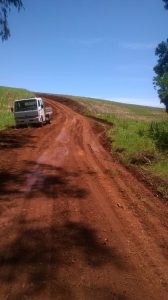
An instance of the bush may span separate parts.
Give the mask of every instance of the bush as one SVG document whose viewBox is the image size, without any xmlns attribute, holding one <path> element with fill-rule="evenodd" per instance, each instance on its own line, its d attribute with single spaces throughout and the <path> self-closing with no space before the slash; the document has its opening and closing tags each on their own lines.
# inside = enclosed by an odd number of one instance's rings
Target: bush
<svg viewBox="0 0 168 300">
<path fill-rule="evenodd" d="M 160 122 L 152 122 L 150 126 L 149 132 L 149 136 L 152 138 L 155 143 L 156 147 L 161 151 L 168 152 L 168 123 L 167 121 L 164 121 Z"/>
</svg>

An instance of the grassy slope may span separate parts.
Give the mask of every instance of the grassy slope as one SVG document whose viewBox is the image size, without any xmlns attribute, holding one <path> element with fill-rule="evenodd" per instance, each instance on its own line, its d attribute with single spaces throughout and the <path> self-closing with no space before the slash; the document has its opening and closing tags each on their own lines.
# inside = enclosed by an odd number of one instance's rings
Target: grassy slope
<svg viewBox="0 0 168 300">
<path fill-rule="evenodd" d="M 33 96 L 33 93 L 29 91 L 22 89 L 11 88 L 5 87 L 0 87 L 0 129 L 5 129 L 3 128 L 9 127 L 14 125 L 14 119 L 13 115 L 10 110 L 13 104 L 13 101 L 16 99 L 20 99 Z"/>
<path fill-rule="evenodd" d="M 161 183 L 157 185 L 157 190 L 161 193 L 168 199 L 168 114 L 165 113 L 164 109 L 158 108 L 154 108 L 143 106 L 125 104 L 108 101 L 104 101 L 96 99 L 68 96 L 70 98 L 81 104 L 85 109 L 86 115 L 94 116 L 107 121 L 112 124 L 112 126 L 108 133 L 112 145 L 112 149 L 116 151 L 121 160 L 128 165 L 136 165 L 148 173 L 161 179 Z"/>
<path fill-rule="evenodd" d="M 155 175 L 164 180 L 158 184 L 157 188 L 168 200 L 168 115 L 160 108 L 152 108 L 143 106 L 124 104 L 116 102 L 99 100 L 99 99 L 88 98 L 72 96 L 63 96 L 73 100 L 83 106 L 86 115 L 93 116 L 106 121 L 112 124 L 112 126 L 108 133 L 108 135 L 111 141 L 113 151 L 117 152 L 121 160 L 128 165 L 133 164 L 137 166 L 151 174 Z M 10 111 L 13 101 L 17 99 L 33 96 L 33 94 L 27 90 L 11 88 L 0 87 L 0 129 L 2 129 L 14 125 L 14 118 Z"/>
</svg>

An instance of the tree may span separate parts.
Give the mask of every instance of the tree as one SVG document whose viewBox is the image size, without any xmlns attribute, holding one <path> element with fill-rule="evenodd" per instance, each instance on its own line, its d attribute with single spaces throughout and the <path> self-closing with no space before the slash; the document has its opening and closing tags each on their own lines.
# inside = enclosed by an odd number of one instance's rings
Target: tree
<svg viewBox="0 0 168 300">
<path fill-rule="evenodd" d="M 166 112 L 168 113 L 168 73 L 165 73 L 162 77 L 158 76 L 154 77 L 154 84 L 157 89 L 158 89 L 158 93 L 161 103 L 165 103 L 164 104 L 166 108 Z"/>
<path fill-rule="evenodd" d="M 157 47 L 155 51 L 155 53 L 158 57 L 157 65 L 154 68 L 156 75 L 153 79 L 154 85 L 158 92 L 158 95 L 160 99 L 161 103 L 163 103 L 164 104 L 166 108 L 166 112 L 168 113 L 168 38 L 166 41 L 162 41 Z M 166 10 L 167 8 L 168 10 L 168 0 L 161 0 L 164 2 Z"/>
<path fill-rule="evenodd" d="M 2 41 L 7 40 L 10 36 L 10 31 L 8 23 L 8 15 L 10 11 L 12 6 L 14 6 L 19 12 L 23 5 L 22 0 L 0 0 L 0 39 L 1 37 Z"/>
<path fill-rule="evenodd" d="M 160 99 L 161 103 L 162 103 L 166 106 L 166 110 L 168 113 L 168 38 L 164 43 L 164 41 L 160 43 L 157 47 L 155 51 L 155 53 L 158 57 L 157 65 L 154 68 L 156 75 L 154 78 L 154 85 L 158 92 L 158 95 Z"/>
<path fill-rule="evenodd" d="M 168 0 L 163 0 L 165 9 L 168 9 Z"/>
</svg>

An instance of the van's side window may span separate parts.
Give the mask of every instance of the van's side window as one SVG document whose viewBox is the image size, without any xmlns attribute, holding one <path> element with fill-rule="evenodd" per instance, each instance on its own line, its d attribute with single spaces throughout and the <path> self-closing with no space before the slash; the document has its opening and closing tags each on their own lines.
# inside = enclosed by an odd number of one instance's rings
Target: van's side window
<svg viewBox="0 0 168 300">
<path fill-rule="evenodd" d="M 40 101 L 38 99 L 38 105 L 40 108 Z"/>
</svg>

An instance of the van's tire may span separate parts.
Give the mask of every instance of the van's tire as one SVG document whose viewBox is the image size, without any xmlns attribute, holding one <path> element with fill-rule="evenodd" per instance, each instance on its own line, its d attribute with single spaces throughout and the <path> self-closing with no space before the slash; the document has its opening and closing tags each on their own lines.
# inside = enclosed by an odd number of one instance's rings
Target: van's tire
<svg viewBox="0 0 168 300">
<path fill-rule="evenodd" d="M 44 124 L 43 117 L 41 117 L 40 127 L 43 127 Z"/>
<path fill-rule="evenodd" d="M 46 119 L 46 124 L 50 124 L 51 123 L 51 119 L 49 118 Z"/>
</svg>

